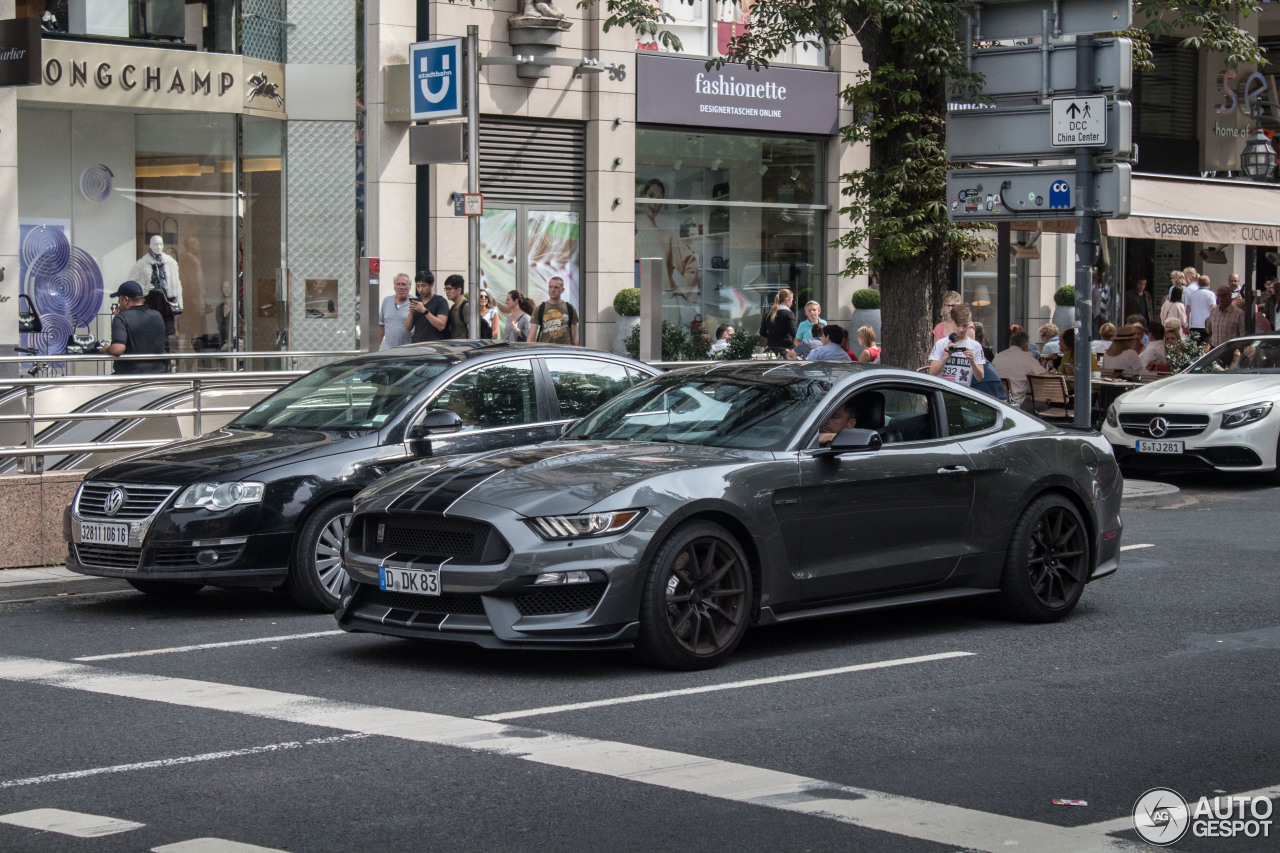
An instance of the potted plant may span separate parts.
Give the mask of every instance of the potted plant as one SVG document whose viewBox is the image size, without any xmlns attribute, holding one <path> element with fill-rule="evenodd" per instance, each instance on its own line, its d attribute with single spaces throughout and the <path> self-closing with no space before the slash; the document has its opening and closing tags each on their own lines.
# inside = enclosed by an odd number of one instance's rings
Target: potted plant
<svg viewBox="0 0 1280 853">
<path fill-rule="evenodd" d="M 869 287 L 853 291 L 852 302 L 854 310 L 848 331 L 848 346 L 854 351 L 855 355 L 860 355 L 863 349 L 857 338 L 857 330 L 864 325 L 870 325 L 875 332 L 877 341 L 881 341 L 881 295 L 879 290 Z"/>
<path fill-rule="evenodd" d="M 1075 286 L 1067 284 L 1060 287 L 1054 292 L 1053 299 L 1055 307 L 1052 317 L 1053 324 L 1061 331 L 1075 326 Z"/>
<path fill-rule="evenodd" d="M 611 349 L 615 354 L 626 355 L 625 343 L 633 328 L 638 326 L 640 319 L 640 288 L 631 287 L 619 291 L 615 296 L 612 304 L 617 316 Z"/>
</svg>

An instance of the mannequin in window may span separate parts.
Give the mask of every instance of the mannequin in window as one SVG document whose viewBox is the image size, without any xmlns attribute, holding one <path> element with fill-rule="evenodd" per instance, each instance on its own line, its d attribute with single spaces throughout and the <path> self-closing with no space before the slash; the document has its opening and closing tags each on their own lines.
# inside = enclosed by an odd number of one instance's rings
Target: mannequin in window
<svg viewBox="0 0 1280 853">
<path fill-rule="evenodd" d="M 166 334 L 172 338 L 176 333 L 176 316 L 181 314 L 183 309 L 182 291 L 179 267 L 176 260 L 164 251 L 165 245 L 161 235 L 151 235 L 148 251 L 135 264 L 130 273 L 130 280 L 139 281 L 147 293 L 146 305 L 160 312 L 165 321 Z"/>
<path fill-rule="evenodd" d="M 197 237 L 191 236 L 183 241 L 183 251 L 178 260 L 178 265 L 183 295 L 183 307 L 190 307 L 192 311 L 184 313 L 182 328 L 186 336 L 191 340 L 210 332 L 210 316 L 213 310 L 212 304 L 207 304 L 203 288 L 203 272 L 200 243 Z"/>
</svg>

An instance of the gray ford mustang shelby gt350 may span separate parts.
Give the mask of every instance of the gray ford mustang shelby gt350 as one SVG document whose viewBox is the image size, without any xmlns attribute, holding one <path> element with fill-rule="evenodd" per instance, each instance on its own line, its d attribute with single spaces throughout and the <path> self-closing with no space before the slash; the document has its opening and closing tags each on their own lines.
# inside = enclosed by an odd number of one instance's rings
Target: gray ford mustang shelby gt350
<svg viewBox="0 0 1280 853">
<path fill-rule="evenodd" d="M 1120 548 L 1122 479 L 1107 442 L 1098 435 L 1058 428 L 967 388 L 926 375 L 870 365 L 796 362 L 740 362 L 675 370 L 626 391 L 568 428 L 558 442 L 411 464 L 359 494 L 343 553 L 349 580 L 336 615 L 343 629 L 507 648 L 635 648 L 660 667 L 691 669 L 714 666 L 731 654 L 749 626 L 945 599 L 993 594 L 1012 617 L 1035 622 L 1056 621 L 1074 609 L 1086 583 L 1116 571 Z"/>
</svg>

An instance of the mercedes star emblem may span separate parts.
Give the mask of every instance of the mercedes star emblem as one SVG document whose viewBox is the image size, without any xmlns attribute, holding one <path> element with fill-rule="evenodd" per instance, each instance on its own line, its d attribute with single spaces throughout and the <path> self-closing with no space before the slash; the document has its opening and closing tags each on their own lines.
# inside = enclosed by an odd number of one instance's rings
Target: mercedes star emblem
<svg viewBox="0 0 1280 853">
<path fill-rule="evenodd" d="M 107 495 L 104 502 L 104 511 L 106 515 L 111 516 L 115 515 L 119 510 L 123 504 L 126 498 L 126 493 L 122 488 L 116 487 L 111 490 Z"/>
<path fill-rule="evenodd" d="M 1153 438 L 1162 438 L 1168 433 L 1169 427 L 1168 421 L 1164 417 L 1157 416 L 1152 419 L 1149 424 L 1149 429 L 1150 433 Z"/>
</svg>

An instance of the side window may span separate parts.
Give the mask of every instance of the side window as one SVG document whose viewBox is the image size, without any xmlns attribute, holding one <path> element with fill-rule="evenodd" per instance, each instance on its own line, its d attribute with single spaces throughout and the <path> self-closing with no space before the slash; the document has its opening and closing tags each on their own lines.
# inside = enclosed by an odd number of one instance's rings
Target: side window
<svg viewBox="0 0 1280 853">
<path fill-rule="evenodd" d="M 982 403 L 949 391 L 943 391 L 949 435 L 956 436 L 983 431 L 996 425 L 998 418 L 997 410 Z"/>
<path fill-rule="evenodd" d="M 457 413 L 462 419 L 464 431 L 535 423 L 538 418 L 534 387 L 534 376 L 531 361 L 521 360 L 487 366 L 463 375 L 448 385 L 436 398 L 430 407 L 448 409 Z"/>
<path fill-rule="evenodd" d="M 637 385 L 654 377 L 650 374 L 633 367 L 628 367 L 628 374 L 631 385 Z"/>
<path fill-rule="evenodd" d="M 545 362 L 558 398 L 561 418 L 581 418 L 630 386 L 626 366 L 601 360 L 584 358 L 548 358 Z"/>
<path fill-rule="evenodd" d="M 934 419 L 930 410 L 930 400 L 934 391 L 920 391 L 901 388 L 887 388 L 883 390 L 862 393 L 877 394 L 883 396 L 883 426 L 877 428 L 885 444 L 930 440 L 938 438 Z"/>
</svg>

